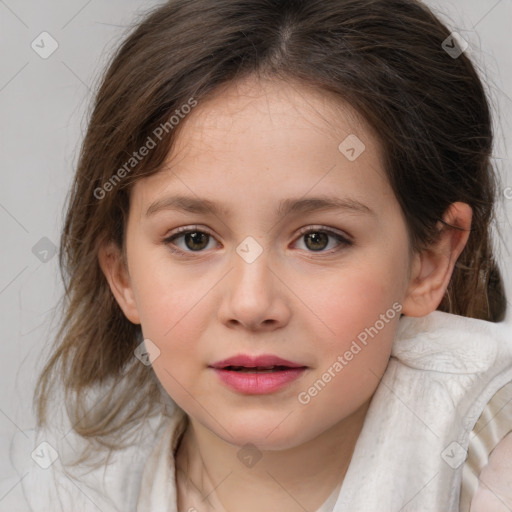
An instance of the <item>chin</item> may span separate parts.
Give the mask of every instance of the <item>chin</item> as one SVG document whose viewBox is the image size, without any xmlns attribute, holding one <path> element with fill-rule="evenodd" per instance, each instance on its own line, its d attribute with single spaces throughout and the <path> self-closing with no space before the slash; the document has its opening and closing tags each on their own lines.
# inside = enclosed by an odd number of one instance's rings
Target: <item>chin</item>
<svg viewBox="0 0 512 512">
<path fill-rule="evenodd" d="M 217 424 L 210 425 L 208 428 L 216 435 L 227 442 L 242 449 L 248 445 L 252 445 L 261 451 L 274 450 L 280 451 L 293 448 L 307 440 L 303 429 L 298 428 L 287 419 L 285 414 L 279 413 L 267 414 L 265 419 L 260 411 L 257 415 L 253 414 L 243 418 L 241 414 L 237 413 L 233 418 L 228 415 L 223 416 L 222 424 L 227 426 L 225 430 Z"/>
</svg>

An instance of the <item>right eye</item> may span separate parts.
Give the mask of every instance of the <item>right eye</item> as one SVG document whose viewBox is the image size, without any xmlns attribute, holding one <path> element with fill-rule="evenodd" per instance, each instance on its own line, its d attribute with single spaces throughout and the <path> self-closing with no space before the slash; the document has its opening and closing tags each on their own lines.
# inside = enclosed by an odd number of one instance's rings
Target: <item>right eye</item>
<svg viewBox="0 0 512 512">
<path fill-rule="evenodd" d="M 178 229 L 173 233 L 164 239 L 163 243 L 167 245 L 171 252 L 181 255 L 186 255 L 187 253 L 202 252 L 208 245 L 208 243 L 213 236 L 209 233 L 192 227 L 183 227 Z M 181 247 L 174 242 L 181 239 L 185 245 Z"/>
</svg>

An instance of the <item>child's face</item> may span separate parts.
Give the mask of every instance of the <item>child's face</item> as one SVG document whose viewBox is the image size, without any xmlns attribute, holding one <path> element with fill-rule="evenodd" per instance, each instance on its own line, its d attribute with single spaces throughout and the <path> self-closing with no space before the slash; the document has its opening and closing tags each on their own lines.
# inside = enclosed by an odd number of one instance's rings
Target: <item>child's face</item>
<svg viewBox="0 0 512 512">
<path fill-rule="evenodd" d="M 383 170 L 376 138 L 349 110 L 341 111 L 317 92 L 297 85 L 246 82 L 198 105 L 187 118 L 167 166 L 157 174 L 137 182 L 132 191 L 126 239 L 127 260 L 133 307 L 124 309 L 131 321 L 142 324 L 143 334 L 161 350 L 152 366 L 166 391 L 187 414 L 227 442 L 241 445 L 250 442 L 262 449 L 285 449 L 304 443 L 335 426 L 367 404 L 375 390 L 389 360 L 401 304 L 407 294 L 410 267 L 409 244 L 404 218 Z M 210 365 L 238 354 L 272 354 L 307 368 L 283 386 L 256 394 L 228 386 Z M 277 213 L 281 202 L 314 198 L 344 201 L 345 206 L 334 209 Z M 197 202 L 210 201 L 218 206 L 217 213 L 196 213 L 164 206 L 167 199 L 180 195 Z M 163 242 L 182 227 L 200 233 Z M 366 145 L 364 151 L 350 139 L 339 149 L 340 143 L 353 133 Z M 352 242 L 347 244 L 325 231 L 332 231 Z M 171 252 L 171 248 L 181 249 L 181 255 Z"/>
</svg>

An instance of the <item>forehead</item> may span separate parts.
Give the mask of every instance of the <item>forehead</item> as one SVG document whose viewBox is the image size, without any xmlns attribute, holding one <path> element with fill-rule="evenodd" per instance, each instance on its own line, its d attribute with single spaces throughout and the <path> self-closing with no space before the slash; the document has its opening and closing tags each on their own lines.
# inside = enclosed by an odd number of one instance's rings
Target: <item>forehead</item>
<svg viewBox="0 0 512 512">
<path fill-rule="evenodd" d="M 304 130 L 305 126 L 323 133 L 328 137 L 341 140 L 351 133 L 358 133 L 370 143 L 374 145 L 376 150 L 380 150 L 377 138 L 371 128 L 350 104 L 326 90 L 295 81 L 273 80 L 251 76 L 242 80 L 225 84 L 208 97 L 201 100 L 199 104 L 186 118 L 177 141 L 177 147 L 180 147 L 180 139 L 197 140 L 206 144 L 211 141 L 220 142 L 229 132 L 232 136 L 234 131 L 253 134 L 259 132 L 262 143 L 266 134 L 272 134 L 273 138 L 280 133 L 285 136 L 284 129 L 291 129 L 294 136 L 300 136 L 300 130 L 307 136 Z"/>
<path fill-rule="evenodd" d="M 391 193 L 381 162 L 381 148 L 377 137 L 352 107 L 320 89 L 293 82 L 269 81 L 253 78 L 226 85 L 201 102 L 183 119 L 173 147 L 160 171 L 152 176 L 138 181 L 133 190 L 142 203 L 154 202 L 172 192 L 205 198 L 209 196 L 221 204 L 234 203 L 234 195 L 256 200 L 260 196 L 277 203 L 287 198 L 306 196 L 310 190 L 313 197 L 332 194 L 362 203 L 370 199 L 372 187 L 380 199 Z M 359 153 L 354 160 L 344 152 L 351 147 Z M 234 211 L 226 206 L 225 211 Z"/>
</svg>

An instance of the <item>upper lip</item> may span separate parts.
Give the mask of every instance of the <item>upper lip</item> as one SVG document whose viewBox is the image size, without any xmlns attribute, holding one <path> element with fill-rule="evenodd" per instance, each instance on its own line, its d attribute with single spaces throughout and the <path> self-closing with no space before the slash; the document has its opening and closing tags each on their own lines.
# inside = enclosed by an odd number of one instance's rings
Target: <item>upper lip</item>
<svg viewBox="0 0 512 512">
<path fill-rule="evenodd" d="M 228 366 L 238 366 L 251 368 L 258 367 L 281 366 L 286 366 L 292 368 L 306 367 L 303 365 L 287 360 L 271 354 L 265 354 L 257 356 L 253 356 L 244 354 L 240 354 L 235 356 L 219 361 L 209 366 L 216 368 L 224 368 Z"/>
</svg>

